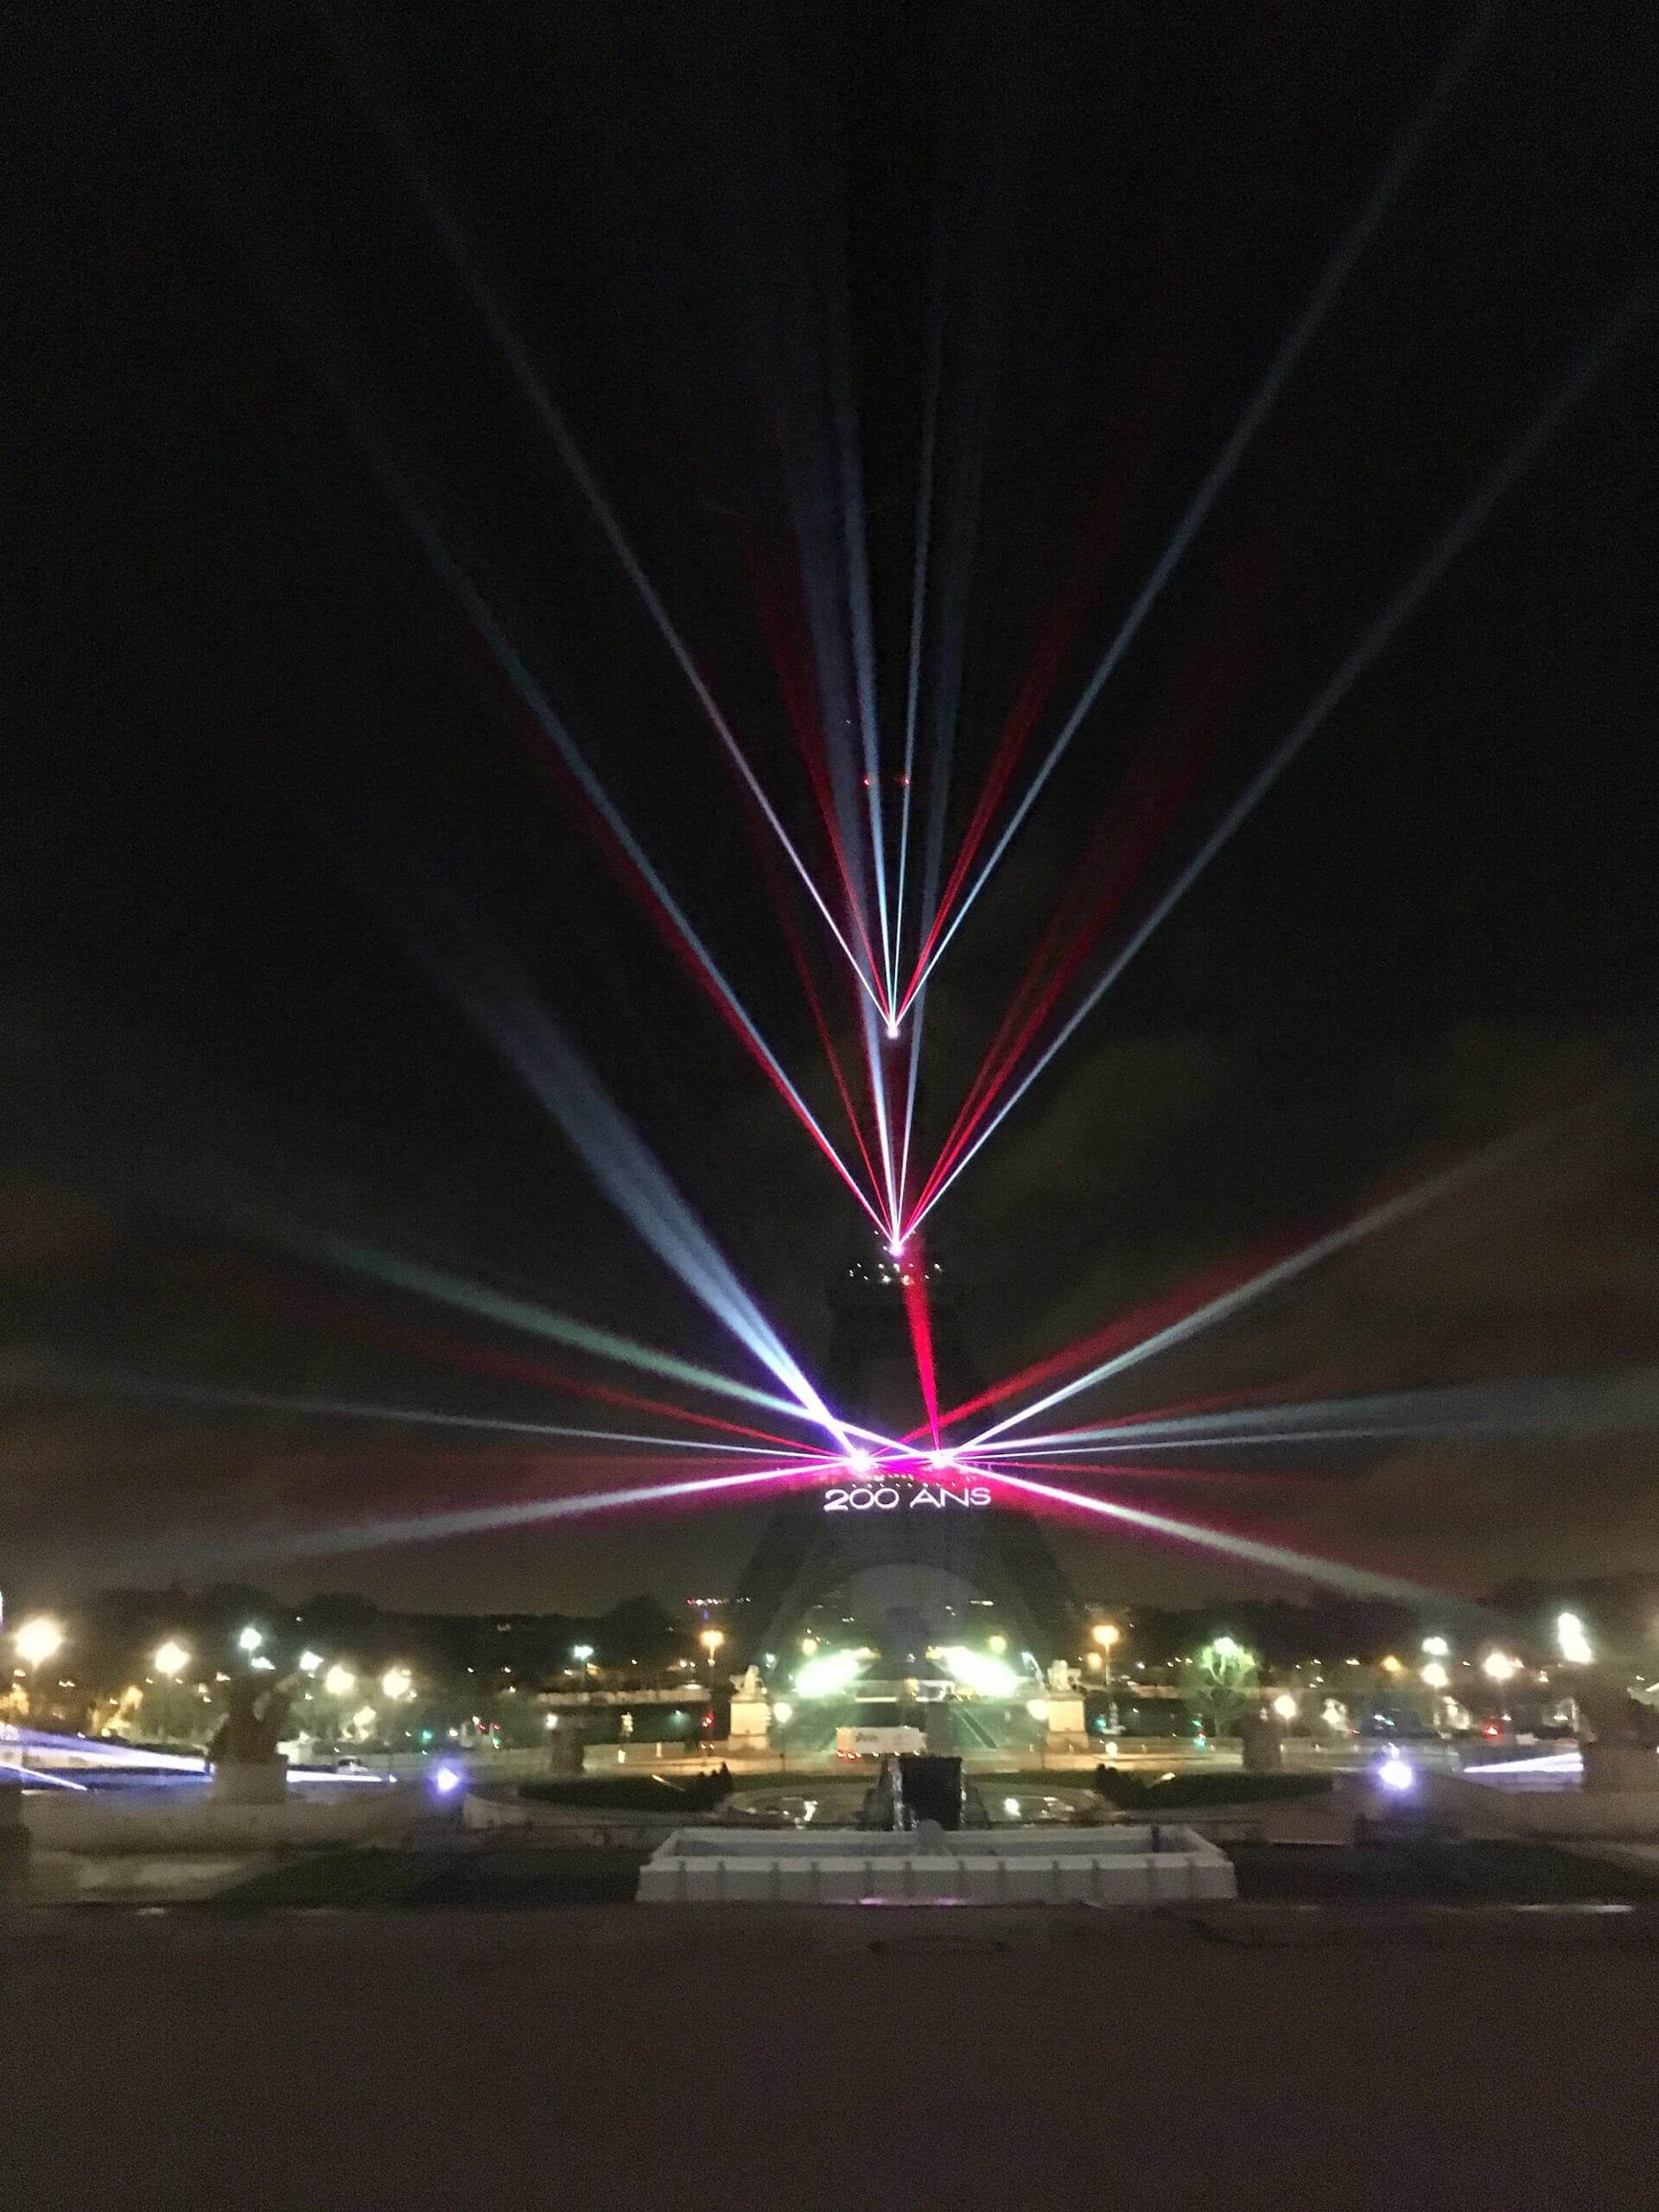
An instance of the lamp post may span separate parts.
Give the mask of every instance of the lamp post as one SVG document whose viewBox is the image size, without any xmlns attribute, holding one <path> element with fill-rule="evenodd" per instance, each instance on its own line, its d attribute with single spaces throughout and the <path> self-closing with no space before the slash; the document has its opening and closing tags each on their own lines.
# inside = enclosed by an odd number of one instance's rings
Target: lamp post
<svg viewBox="0 0 1659 2212">
<path fill-rule="evenodd" d="M 15 1653 L 29 1671 L 29 1710 L 31 1720 L 35 1719 L 38 1692 L 38 1675 L 40 1668 L 60 1651 L 67 1639 L 60 1624 L 49 1616 L 41 1615 L 29 1618 L 21 1624 L 13 1638 Z"/>
</svg>

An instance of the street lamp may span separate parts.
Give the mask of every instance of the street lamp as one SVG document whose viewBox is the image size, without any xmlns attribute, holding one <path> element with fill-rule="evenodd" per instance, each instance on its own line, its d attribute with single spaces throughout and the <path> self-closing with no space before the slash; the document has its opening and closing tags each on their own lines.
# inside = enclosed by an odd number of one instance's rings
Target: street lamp
<svg viewBox="0 0 1659 2212">
<path fill-rule="evenodd" d="M 1491 1680 L 1500 1684 L 1510 1681 L 1519 1670 L 1519 1662 L 1502 1650 L 1493 1650 L 1486 1655 L 1482 1662 L 1483 1670 Z"/>
<path fill-rule="evenodd" d="M 1450 1676 L 1445 1665 L 1440 1660 L 1431 1660 L 1421 1669 L 1421 1678 L 1425 1685 L 1439 1692 L 1445 1692 L 1449 1685 Z"/>
<path fill-rule="evenodd" d="M 572 1658 L 576 1663 L 578 1671 L 584 1674 L 594 1655 L 594 1648 L 591 1644 L 583 1643 L 572 1646 Z"/>
<path fill-rule="evenodd" d="M 698 1640 L 707 1654 L 709 1663 L 713 1665 L 716 1653 L 726 1640 L 724 1632 L 710 1626 L 699 1633 Z"/>
<path fill-rule="evenodd" d="M 315 1676 L 323 1665 L 323 1656 L 308 1649 L 301 1653 L 297 1662 L 300 1672 L 308 1676 Z"/>
<path fill-rule="evenodd" d="M 1092 1640 L 1104 1651 L 1109 1653 L 1121 1639 L 1121 1630 L 1116 1624 L 1108 1622 L 1096 1624 L 1091 1630 Z"/>
<path fill-rule="evenodd" d="M 1293 1693 L 1285 1690 L 1275 1696 L 1272 1702 L 1272 1708 L 1276 1716 L 1287 1725 L 1297 1719 L 1300 1709 L 1298 1700 Z"/>
<path fill-rule="evenodd" d="M 251 1623 L 240 1630 L 236 1640 L 238 1647 L 245 1654 L 251 1655 L 259 1650 L 265 1640 L 263 1631 Z"/>
<path fill-rule="evenodd" d="M 323 1688 L 329 1696 L 342 1700 L 352 1693 L 355 1687 L 356 1678 L 353 1671 L 342 1664 L 337 1663 L 329 1668 L 323 1678 Z"/>
<path fill-rule="evenodd" d="M 988 1637 L 988 1649 L 992 1653 L 1000 1656 L 1007 1652 L 1007 1637 L 998 1632 Z"/>
<path fill-rule="evenodd" d="M 818 1652 L 819 1646 L 817 1639 L 810 1635 L 802 1637 L 800 1643 L 800 1649 L 804 1656 L 810 1658 Z"/>
<path fill-rule="evenodd" d="M 175 1639 L 169 1639 L 162 1644 L 154 1654 L 152 1662 L 156 1672 L 170 1681 L 175 1680 L 190 1661 L 191 1654 Z"/>
<path fill-rule="evenodd" d="M 1444 1636 L 1434 1635 L 1423 1638 L 1421 1648 L 1426 1657 L 1442 1661 L 1450 1656 L 1450 1643 Z"/>
<path fill-rule="evenodd" d="M 380 1686 L 384 1694 L 390 1701 L 399 1702 L 410 1696 L 413 1688 L 413 1679 L 408 1669 L 400 1665 L 394 1665 L 388 1668 L 381 1679 Z"/>
<path fill-rule="evenodd" d="M 58 1654 L 66 1641 L 64 1631 L 57 1621 L 48 1616 L 35 1616 L 23 1622 L 14 1635 L 14 1645 L 17 1656 L 32 1672 Z"/>
</svg>

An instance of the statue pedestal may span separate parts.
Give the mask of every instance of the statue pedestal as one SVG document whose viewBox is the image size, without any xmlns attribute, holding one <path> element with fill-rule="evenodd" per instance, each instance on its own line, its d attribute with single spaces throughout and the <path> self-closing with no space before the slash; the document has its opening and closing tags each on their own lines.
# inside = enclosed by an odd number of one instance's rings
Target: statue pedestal
<svg viewBox="0 0 1659 2212">
<path fill-rule="evenodd" d="M 1051 1693 L 1046 1700 L 1046 1747 L 1049 1751 L 1071 1752 L 1087 1750 L 1087 1740 L 1084 1700 L 1079 1696 L 1067 1694 L 1055 1694 Z"/>
<path fill-rule="evenodd" d="M 269 1760 L 252 1762 L 225 1761 L 213 1767 L 210 1793 L 215 1802 L 239 1805 L 264 1805 L 281 1803 L 285 1800 L 288 1768 L 287 1758 L 279 1755 Z"/>
<path fill-rule="evenodd" d="M 1659 1793 L 1659 1751 L 1644 1745 L 1616 1741 L 1587 1741 L 1581 1746 L 1583 1790 L 1588 1793 L 1632 1792 Z"/>
<path fill-rule="evenodd" d="M 1283 1734 L 1276 1721 L 1257 1714 L 1248 1713 L 1241 1717 L 1238 1726 L 1243 1770 L 1249 1773 L 1271 1773 L 1283 1769 Z"/>
<path fill-rule="evenodd" d="M 766 1697 L 734 1696 L 730 1708 L 728 1743 L 731 1751 L 739 1755 L 747 1752 L 761 1753 L 767 1750 L 771 1719 L 771 1707 Z"/>
</svg>

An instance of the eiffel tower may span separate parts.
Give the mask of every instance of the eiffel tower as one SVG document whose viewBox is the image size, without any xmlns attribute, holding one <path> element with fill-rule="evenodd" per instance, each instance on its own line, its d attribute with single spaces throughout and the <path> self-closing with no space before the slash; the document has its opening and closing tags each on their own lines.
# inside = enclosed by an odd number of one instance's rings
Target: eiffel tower
<svg viewBox="0 0 1659 2212">
<path fill-rule="evenodd" d="M 985 1600 L 1041 1662 L 1077 1652 L 1086 1632 L 1084 1612 L 1037 1521 L 1031 1515 L 996 1505 L 963 1507 L 952 1497 L 941 1508 L 915 1507 L 916 1484 L 899 1483 L 897 1510 L 828 1510 L 835 1492 L 824 1488 L 791 1494 L 775 1505 L 737 1587 L 732 1612 L 740 1665 L 786 1645 L 807 1610 L 830 1592 L 870 1567 L 909 1567 L 952 1574 Z M 905 1310 L 900 1262 L 858 1259 L 829 1287 L 833 1326 L 824 1370 L 824 1395 L 839 1414 L 891 1437 L 913 1427 L 918 1402 L 915 1363 Z M 928 1304 L 941 1403 L 947 1406 L 972 1395 L 978 1388 L 964 1349 L 956 1308 L 937 1262 L 929 1264 Z"/>
</svg>

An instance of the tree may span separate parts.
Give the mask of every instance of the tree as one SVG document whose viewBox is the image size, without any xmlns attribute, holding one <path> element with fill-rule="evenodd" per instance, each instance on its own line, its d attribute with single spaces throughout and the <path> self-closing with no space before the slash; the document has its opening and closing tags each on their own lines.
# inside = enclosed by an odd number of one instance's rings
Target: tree
<svg viewBox="0 0 1659 2212">
<path fill-rule="evenodd" d="M 1257 1657 L 1228 1634 L 1217 1636 L 1181 1662 L 1182 1690 L 1213 1738 L 1235 1733 L 1240 1714 L 1258 1699 L 1261 1687 Z"/>
</svg>

